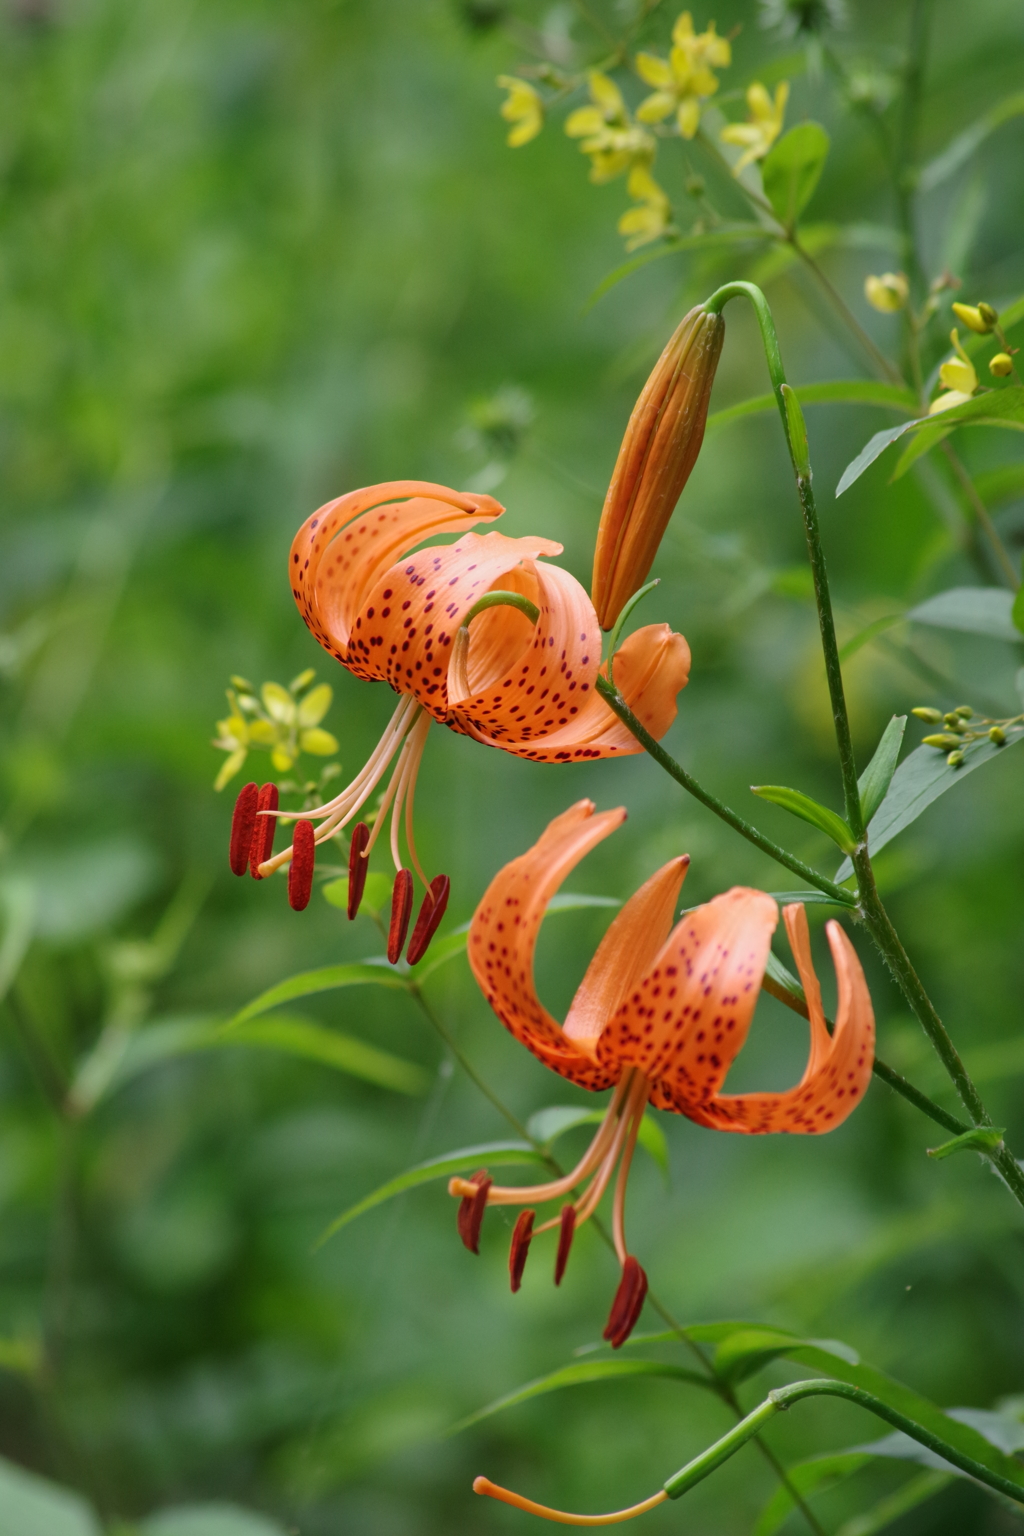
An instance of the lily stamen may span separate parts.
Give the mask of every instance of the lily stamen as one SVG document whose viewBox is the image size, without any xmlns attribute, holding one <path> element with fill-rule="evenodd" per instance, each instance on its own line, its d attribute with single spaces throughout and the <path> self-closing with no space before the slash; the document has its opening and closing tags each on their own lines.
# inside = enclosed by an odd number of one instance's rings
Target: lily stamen
<svg viewBox="0 0 1024 1536">
<path fill-rule="evenodd" d="M 597 1515 L 579 1515 L 545 1506 L 493 1483 L 485 1477 L 479 1476 L 474 1480 L 473 1491 L 492 1498 L 555 1523 L 580 1526 L 598 1526 L 619 1523 L 635 1518 L 656 1507 L 667 1499 L 668 1495 L 664 1489 L 633 1506 L 619 1511 Z"/>
</svg>

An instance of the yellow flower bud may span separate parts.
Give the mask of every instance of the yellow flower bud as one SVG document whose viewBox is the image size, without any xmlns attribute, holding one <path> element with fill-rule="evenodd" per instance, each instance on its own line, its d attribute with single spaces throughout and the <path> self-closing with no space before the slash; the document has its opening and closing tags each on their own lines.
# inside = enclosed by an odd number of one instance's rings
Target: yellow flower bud
<svg viewBox="0 0 1024 1536">
<path fill-rule="evenodd" d="M 948 733 L 939 733 L 923 737 L 923 744 L 945 751 L 959 748 L 960 744 L 958 737 Z"/>
<path fill-rule="evenodd" d="M 974 712 L 971 706 L 967 705 L 956 706 L 955 714 L 965 720 L 970 720 L 973 716 Z"/>
<path fill-rule="evenodd" d="M 1011 356 L 1005 352 L 999 352 L 991 358 L 988 365 L 991 374 L 995 377 L 1002 378 L 1007 377 L 1013 372 L 1013 362 Z"/>
<path fill-rule="evenodd" d="M 980 306 L 971 306 L 955 302 L 951 305 L 953 311 L 960 321 L 977 334 L 986 334 L 990 332 L 993 324 L 987 319 Z M 990 306 L 984 305 L 984 310 L 995 315 Z"/>
<path fill-rule="evenodd" d="M 931 724 L 937 724 L 943 719 L 942 712 L 932 707 L 922 706 L 913 708 L 911 712 L 914 716 L 926 723 Z"/>
<path fill-rule="evenodd" d="M 886 273 L 880 276 L 869 275 L 865 280 L 864 289 L 867 300 L 877 310 L 884 313 L 895 313 L 906 304 L 909 294 L 909 282 L 904 274 Z"/>
<path fill-rule="evenodd" d="M 607 492 L 596 542 L 591 595 L 602 629 L 611 630 L 627 599 L 645 582 L 671 515 L 697 458 L 703 440 L 709 400 L 724 337 L 725 319 L 698 306 L 687 314 L 668 343 L 644 387 L 631 414 Z"/>
<path fill-rule="evenodd" d="M 1006 741 L 1006 735 L 1004 730 L 997 725 L 993 725 L 988 732 L 989 738 L 996 745 L 1004 745 Z"/>
<path fill-rule="evenodd" d="M 964 760 L 964 750 L 959 748 L 948 753 L 946 760 L 949 766 L 958 767 Z"/>
</svg>

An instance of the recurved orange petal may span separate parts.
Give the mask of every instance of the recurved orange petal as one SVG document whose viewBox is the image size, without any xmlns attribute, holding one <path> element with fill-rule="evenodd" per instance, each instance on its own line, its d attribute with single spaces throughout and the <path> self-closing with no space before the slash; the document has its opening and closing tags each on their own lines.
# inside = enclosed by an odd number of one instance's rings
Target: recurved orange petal
<svg viewBox="0 0 1024 1536">
<path fill-rule="evenodd" d="M 510 573 L 536 555 L 561 553 L 561 545 L 543 538 L 512 539 L 498 533 L 484 535 L 468 534 L 453 545 L 426 547 L 386 570 L 378 579 L 354 621 L 345 663 L 357 676 L 387 681 L 399 692 L 413 694 L 437 719 L 445 720 L 449 711 L 446 681 L 453 639 L 477 599 L 496 586 L 501 587 Z M 530 627 L 524 643 L 529 646 Z"/>
<path fill-rule="evenodd" d="M 570 870 L 595 846 L 626 820 L 623 807 L 596 815 L 593 801 L 582 800 L 551 822 L 535 846 L 500 870 L 486 891 L 469 926 L 468 957 L 473 973 L 490 1006 L 516 1039 L 554 1071 L 585 1088 L 596 1090 L 612 1086 L 620 1075 L 617 1067 L 598 1064 L 580 1045 L 569 1039 L 538 999 L 533 971 L 537 934 L 548 902 Z"/>
<path fill-rule="evenodd" d="M 874 1042 L 874 1019 L 872 1005 L 861 965 L 849 939 L 836 921 L 829 921 L 826 929 L 837 975 L 839 998 L 835 1031 L 824 1051 L 815 1048 L 812 1024 L 812 1062 L 799 1085 L 785 1092 L 718 1095 L 691 1117 L 712 1128 L 749 1134 L 784 1132 L 795 1134 L 821 1134 L 836 1128 L 850 1114 L 863 1097 L 872 1073 Z M 800 972 L 811 1003 L 803 965 Z"/>
<path fill-rule="evenodd" d="M 308 627 L 322 646 L 343 662 L 355 616 L 378 576 L 405 552 L 431 534 L 466 530 L 481 521 L 493 521 L 505 510 L 498 501 L 483 494 L 459 492 L 432 482 L 406 480 L 382 483 L 350 492 L 322 506 L 303 524 L 293 540 L 289 563 L 293 596 Z"/>
<path fill-rule="evenodd" d="M 619 1077 L 623 1064 L 639 1067 L 652 1082 L 651 1103 L 659 1107 L 702 1119 L 699 1112 L 713 1098 L 745 1040 L 756 1004 L 778 911 L 775 901 L 763 892 L 736 887 L 685 916 L 675 928 L 643 978 L 609 1022 L 597 1041 L 597 1058 Z"/>
</svg>

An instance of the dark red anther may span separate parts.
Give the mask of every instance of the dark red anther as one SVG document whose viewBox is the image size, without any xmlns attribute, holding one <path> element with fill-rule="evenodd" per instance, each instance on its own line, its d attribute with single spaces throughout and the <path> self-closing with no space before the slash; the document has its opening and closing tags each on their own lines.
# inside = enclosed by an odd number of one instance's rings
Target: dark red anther
<svg viewBox="0 0 1024 1536">
<path fill-rule="evenodd" d="M 634 1256 L 628 1255 L 624 1264 L 621 1278 L 603 1335 L 613 1348 L 617 1349 L 628 1339 L 640 1315 L 648 1288 L 647 1275 Z"/>
<path fill-rule="evenodd" d="M 262 816 L 257 813 L 265 810 L 277 811 L 279 803 L 279 794 L 277 784 L 267 783 L 260 787 L 254 829 L 249 856 L 249 867 L 251 875 L 256 879 L 264 878 L 259 874 L 259 865 L 271 857 L 276 833 L 277 818 L 273 816 Z"/>
<path fill-rule="evenodd" d="M 476 1193 L 471 1196 L 464 1196 L 460 1202 L 457 1217 L 457 1227 L 459 1235 L 467 1249 L 474 1254 L 479 1254 L 479 1237 L 487 1201 L 488 1192 L 493 1182 L 485 1170 L 479 1170 L 469 1182 L 476 1184 Z"/>
<path fill-rule="evenodd" d="M 347 913 L 349 920 L 353 920 L 358 912 L 364 891 L 368 868 L 368 858 L 362 856 L 369 840 L 370 832 L 366 823 L 360 821 L 353 829 L 350 842 L 348 884 L 348 900 Z"/>
<path fill-rule="evenodd" d="M 397 873 L 393 890 L 392 905 L 387 950 L 387 958 L 392 965 L 397 963 L 404 947 L 411 915 L 413 888 L 413 875 L 408 869 L 402 869 Z"/>
<path fill-rule="evenodd" d="M 288 901 L 293 910 L 302 912 L 308 904 L 311 895 L 315 858 L 315 832 L 312 822 L 300 819 L 295 825 L 293 839 L 293 853 L 288 875 Z"/>
<path fill-rule="evenodd" d="M 237 798 L 233 813 L 229 846 L 229 861 L 232 872 L 237 876 L 243 875 L 248 865 L 250 848 L 255 824 L 259 792 L 257 785 L 252 782 L 244 785 Z"/>
<path fill-rule="evenodd" d="M 509 1256 L 509 1269 L 512 1293 L 517 1292 L 520 1288 L 531 1241 L 535 1214 L 535 1210 L 527 1209 L 521 1212 L 516 1222 L 512 1237 Z"/>
<path fill-rule="evenodd" d="M 423 956 L 445 913 L 450 893 L 450 878 L 444 874 L 433 879 L 425 895 L 415 923 L 407 952 L 407 960 L 410 966 L 416 965 Z"/>
<path fill-rule="evenodd" d="M 574 1236 L 576 1221 L 576 1213 L 575 1206 L 570 1203 L 562 1207 L 561 1222 L 554 1274 L 554 1282 L 556 1286 L 560 1285 L 564 1275 Z"/>
</svg>

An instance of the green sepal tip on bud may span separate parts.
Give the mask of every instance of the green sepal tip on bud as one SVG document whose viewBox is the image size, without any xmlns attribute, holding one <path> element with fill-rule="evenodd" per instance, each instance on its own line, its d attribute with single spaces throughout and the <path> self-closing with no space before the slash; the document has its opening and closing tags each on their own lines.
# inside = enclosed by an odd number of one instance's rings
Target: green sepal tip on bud
<svg viewBox="0 0 1024 1536">
<path fill-rule="evenodd" d="M 925 706 L 920 706 L 912 709 L 911 712 L 914 716 L 923 722 L 929 724 L 937 724 L 941 722 L 943 718 L 942 712 L 936 708 Z"/>
<path fill-rule="evenodd" d="M 960 746 L 959 738 L 949 733 L 939 733 L 923 737 L 923 744 L 944 751 L 949 751 Z"/>
<path fill-rule="evenodd" d="M 956 706 L 955 714 L 965 720 L 969 720 L 973 718 L 974 712 L 971 706 L 967 705 Z"/>
<path fill-rule="evenodd" d="M 973 306 L 955 302 L 950 306 L 958 319 L 971 330 L 978 334 L 987 334 L 991 331 L 998 316 L 995 310 L 988 304 Z"/>
<path fill-rule="evenodd" d="M 964 760 L 964 751 L 961 747 L 947 754 L 946 762 L 949 766 L 958 767 Z"/>
<path fill-rule="evenodd" d="M 1011 356 L 1005 352 L 999 352 L 991 358 L 988 365 L 990 373 L 995 377 L 1000 378 L 1008 377 L 1013 371 L 1013 362 Z"/>
<path fill-rule="evenodd" d="M 1005 745 L 1007 739 L 1005 731 L 999 725 L 994 725 L 989 729 L 988 736 L 990 741 L 999 746 Z"/>
</svg>

